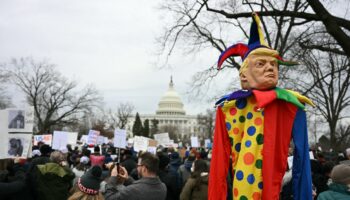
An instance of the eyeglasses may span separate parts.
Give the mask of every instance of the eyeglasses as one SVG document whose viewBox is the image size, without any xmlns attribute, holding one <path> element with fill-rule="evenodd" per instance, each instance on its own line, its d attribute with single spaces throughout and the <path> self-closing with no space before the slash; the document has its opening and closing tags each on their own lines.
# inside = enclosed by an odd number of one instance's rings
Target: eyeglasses
<svg viewBox="0 0 350 200">
<path fill-rule="evenodd" d="M 143 164 L 137 164 L 137 167 L 144 166 Z"/>
</svg>

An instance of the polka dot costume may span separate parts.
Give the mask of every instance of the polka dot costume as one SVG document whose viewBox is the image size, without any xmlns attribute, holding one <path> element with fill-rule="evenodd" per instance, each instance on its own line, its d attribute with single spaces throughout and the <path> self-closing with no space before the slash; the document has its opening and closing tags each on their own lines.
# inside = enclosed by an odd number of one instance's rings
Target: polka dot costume
<svg viewBox="0 0 350 200">
<path fill-rule="evenodd" d="M 263 128 L 264 130 L 263 121 L 264 123 L 263 111 L 257 108 L 256 101 L 254 96 L 250 96 L 249 98 L 229 101 L 225 103 L 222 109 L 224 113 L 225 117 L 226 128 L 230 139 L 232 150 L 232 168 L 234 173 L 233 186 L 233 198 L 238 200 L 249 199 L 257 200 L 261 198 L 262 190 L 263 186 L 262 181 L 262 162 L 263 158 L 262 154 L 263 144 Z"/>
</svg>

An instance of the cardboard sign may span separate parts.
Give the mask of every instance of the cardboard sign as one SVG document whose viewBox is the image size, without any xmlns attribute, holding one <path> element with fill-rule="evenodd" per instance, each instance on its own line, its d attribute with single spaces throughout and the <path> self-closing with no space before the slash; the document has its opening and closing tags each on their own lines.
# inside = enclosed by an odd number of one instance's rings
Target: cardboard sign
<svg viewBox="0 0 350 200">
<path fill-rule="evenodd" d="M 192 135 L 191 140 L 191 147 L 200 147 L 198 137 L 196 136 L 193 137 Z"/>
<path fill-rule="evenodd" d="M 161 133 L 159 134 L 154 134 L 154 139 L 159 143 L 157 144 L 162 145 L 164 146 L 168 145 L 170 141 L 169 134 L 167 133 Z"/>
<path fill-rule="evenodd" d="M 68 143 L 68 137 L 67 132 L 61 131 L 54 131 L 53 136 L 52 150 L 53 149 L 59 150 L 65 148 Z"/>
<path fill-rule="evenodd" d="M 126 130 L 122 129 L 116 129 L 114 133 L 114 147 L 123 148 L 123 149 L 127 146 L 126 139 Z"/>
<path fill-rule="evenodd" d="M 38 142 L 43 142 L 43 143 L 48 145 L 51 146 L 52 144 L 52 135 L 50 134 L 47 134 L 43 135 L 34 135 L 34 145 L 38 145 Z"/>
<path fill-rule="evenodd" d="M 90 130 L 88 134 L 87 143 L 88 144 L 95 144 L 93 145 L 97 144 L 97 141 L 99 134 L 100 136 L 100 132 L 95 130 Z"/>
<path fill-rule="evenodd" d="M 134 139 L 134 149 L 136 152 L 143 151 L 147 151 L 148 145 L 148 138 L 140 136 L 135 136 Z"/>
<path fill-rule="evenodd" d="M 8 132 L 21 132 L 32 133 L 33 129 L 34 117 L 34 107 L 29 107 L 25 109 L 12 108 L 14 109 L 7 109 L 7 124 Z"/>
<path fill-rule="evenodd" d="M 149 141 L 148 146 L 151 147 L 157 147 L 158 142 L 155 140 L 149 139 L 148 143 Z"/>
</svg>

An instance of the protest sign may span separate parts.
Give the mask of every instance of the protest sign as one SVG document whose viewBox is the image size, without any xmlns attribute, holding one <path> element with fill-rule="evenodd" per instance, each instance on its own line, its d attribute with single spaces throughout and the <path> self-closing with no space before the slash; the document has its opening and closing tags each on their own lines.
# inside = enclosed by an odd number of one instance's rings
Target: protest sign
<svg viewBox="0 0 350 200">
<path fill-rule="evenodd" d="M 43 142 L 43 143 L 48 145 L 51 146 L 52 144 L 52 135 L 50 134 L 47 134 L 43 135 L 34 135 L 34 145 L 38 145 L 38 142 Z"/>
<path fill-rule="evenodd" d="M 211 140 L 209 139 L 205 139 L 205 148 L 211 148 Z"/>
<path fill-rule="evenodd" d="M 67 140 L 68 144 L 75 145 L 77 142 L 78 132 L 66 132 L 68 138 Z"/>
<path fill-rule="evenodd" d="M 100 134 L 100 132 L 95 130 L 90 130 L 88 134 L 87 143 L 88 144 L 97 144 L 97 139 Z"/>
<path fill-rule="evenodd" d="M 191 139 L 191 147 L 200 147 L 199 143 L 198 138 L 197 136 L 192 136 Z"/>
<path fill-rule="evenodd" d="M 164 146 L 168 145 L 170 141 L 169 134 L 167 133 L 161 133 L 159 134 L 154 134 L 154 139 L 159 143 L 157 144 L 162 145 Z"/>
<path fill-rule="evenodd" d="M 289 169 L 291 169 L 293 165 L 293 156 L 289 156 L 287 159 Z"/>
<path fill-rule="evenodd" d="M 6 109 L 7 111 L 7 115 L 8 131 L 6 132 L 23 132 L 32 133 L 33 129 L 34 117 L 34 109 L 33 107 L 29 107 L 25 109 L 24 108 L 18 109 L 19 108 Z"/>
<path fill-rule="evenodd" d="M 114 133 L 114 147 L 122 148 L 126 148 L 127 145 L 126 140 L 126 130 L 122 129 L 116 129 Z"/>
<path fill-rule="evenodd" d="M 136 152 L 143 151 L 147 151 L 148 145 L 148 138 L 140 136 L 135 136 L 134 139 L 134 149 Z"/>
<path fill-rule="evenodd" d="M 148 143 L 149 141 L 148 146 L 158 147 L 157 146 L 158 142 L 156 140 L 150 139 L 149 139 Z"/>
<path fill-rule="evenodd" d="M 158 148 L 154 146 L 150 146 L 147 148 L 147 152 L 149 152 L 155 155 L 156 155 L 156 148 Z"/>
<path fill-rule="evenodd" d="M 52 150 L 53 149 L 59 150 L 65 148 L 68 143 L 68 137 L 67 132 L 61 131 L 54 131 L 53 134 Z"/>
</svg>

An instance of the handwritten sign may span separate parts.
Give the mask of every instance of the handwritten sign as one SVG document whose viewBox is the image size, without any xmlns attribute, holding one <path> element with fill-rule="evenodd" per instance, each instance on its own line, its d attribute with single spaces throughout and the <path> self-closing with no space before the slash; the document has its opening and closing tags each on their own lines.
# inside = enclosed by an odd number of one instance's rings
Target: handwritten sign
<svg viewBox="0 0 350 200">
<path fill-rule="evenodd" d="M 122 129 L 116 129 L 114 133 L 114 147 L 123 148 L 125 148 L 127 146 L 126 139 L 126 130 Z"/>
</svg>

